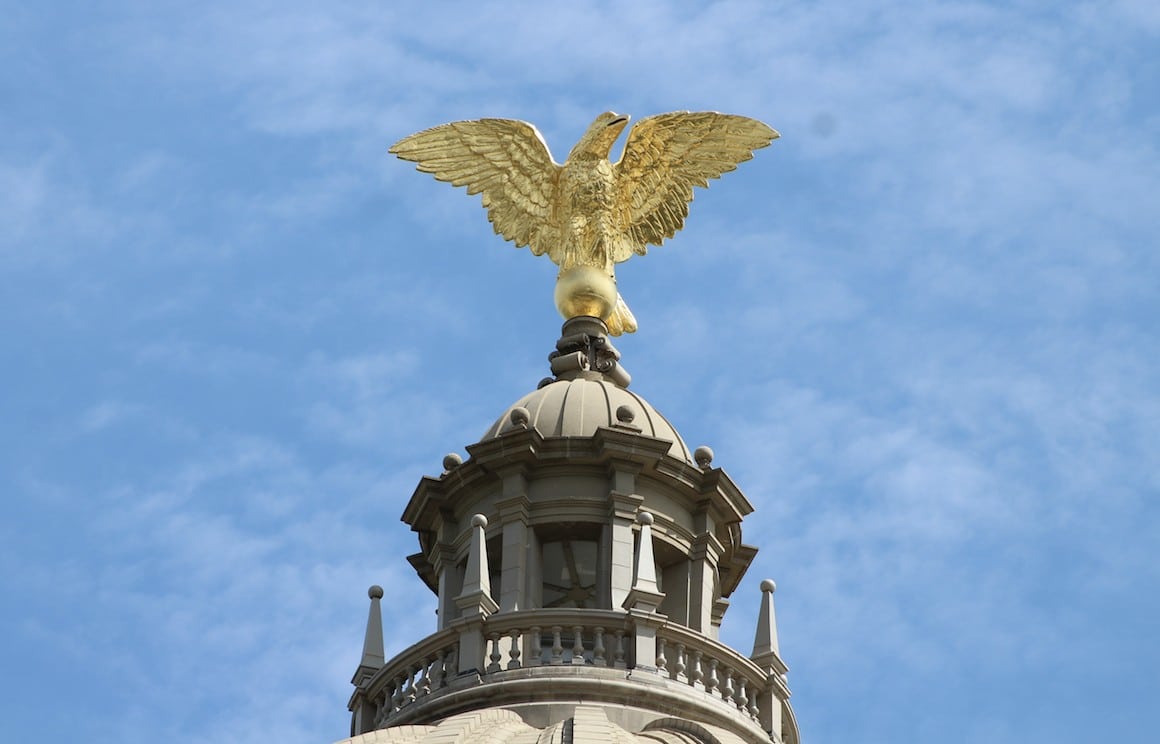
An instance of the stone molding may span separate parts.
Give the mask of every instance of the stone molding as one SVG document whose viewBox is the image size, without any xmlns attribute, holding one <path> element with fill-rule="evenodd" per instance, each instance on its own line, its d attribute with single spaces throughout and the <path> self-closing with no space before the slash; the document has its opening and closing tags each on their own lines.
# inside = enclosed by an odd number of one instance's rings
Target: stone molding
<svg viewBox="0 0 1160 744">
<path fill-rule="evenodd" d="M 351 706 L 372 702 L 376 715 L 365 717 L 375 728 L 436 721 L 458 712 L 512 703 L 549 702 L 573 698 L 609 703 L 629 704 L 657 713 L 681 715 L 715 723 L 748 738 L 762 728 L 764 700 L 783 702 L 790 696 L 782 674 L 774 674 L 728 646 L 661 616 L 608 610 L 544 609 L 457 619 L 450 628 L 428 636 L 391 659 L 369 679 L 362 680 L 351 699 Z M 634 644 L 644 622 L 656 639 L 651 658 L 636 658 L 641 652 Z"/>
<path fill-rule="evenodd" d="M 437 587 L 439 566 L 448 566 L 447 555 L 435 556 L 440 534 L 453 525 L 463 525 L 471 514 L 479 510 L 490 518 L 489 538 L 499 533 L 504 522 L 512 518 L 524 519 L 529 526 L 572 521 L 606 524 L 611 509 L 615 518 L 629 518 L 628 509 L 643 506 L 657 516 L 655 536 L 687 554 L 703 539 L 695 525 L 685 525 L 666 510 L 649 505 L 645 493 L 664 493 L 683 514 L 708 513 L 714 547 L 720 546 L 720 593 L 726 597 L 734 591 L 757 550 L 740 542 L 740 521 L 754 508 L 721 469 L 701 470 L 668 454 L 668 442 L 611 428 L 600 428 L 594 436 L 545 438 L 533 429 L 518 429 L 467 448 L 471 459 L 437 478 L 423 477 L 406 507 L 401 519 L 417 532 L 426 562 L 411 559 L 428 587 Z M 531 497 L 532 484 L 554 478 L 583 478 L 599 479 L 606 484 L 596 498 L 580 500 L 568 497 Z M 462 559 L 469 541 L 463 528 L 453 541 L 457 558 Z M 510 512 L 517 502 L 525 511 L 517 516 Z M 632 493 L 614 487 L 633 485 Z"/>
</svg>

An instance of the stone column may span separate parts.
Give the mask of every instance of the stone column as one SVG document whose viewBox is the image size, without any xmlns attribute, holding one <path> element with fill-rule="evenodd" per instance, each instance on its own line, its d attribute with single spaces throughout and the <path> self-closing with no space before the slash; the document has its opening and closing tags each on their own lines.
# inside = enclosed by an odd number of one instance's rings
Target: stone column
<svg viewBox="0 0 1160 744">
<path fill-rule="evenodd" d="M 730 604 L 728 600 L 720 597 L 714 600 L 712 607 L 710 636 L 715 640 L 720 640 L 720 630 L 724 616 Z"/>
<path fill-rule="evenodd" d="M 703 532 L 695 537 L 690 554 L 689 603 L 688 626 L 710 637 L 714 637 L 713 615 L 717 589 L 717 566 L 724 549 L 719 540 L 710 532 Z"/>
<path fill-rule="evenodd" d="M 438 581 L 438 629 L 446 629 L 460 615 L 454 600 L 462 588 L 462 579 L 457 570 L 454 548 L 449 544 L 441 542 L 432 549 L 429 559 Z"/>
<path fill-rule="evenodd" d="M 502 558 L 499 612 L 511 612 L 530 608 L 531 604 L 526 593 L 528 569 L 528 538 L 529 504 L 526 475 L 523 466 L 500 473 L 502 480 L 502 499 L 497 503 L 502 529 Z"/>
<path fill-rule="evenodd" d="M 609 526 L 604 565 L 608 566 L 608 596 L 603 598 L 602 606 L 613 608 L 621 607 L 633 586 L 634 539 L 633 524 L 644 498 L 635 493 L 635 477 L 641 468 L 637 463 L 616 460 L 610 473 Z"/>
</svg>

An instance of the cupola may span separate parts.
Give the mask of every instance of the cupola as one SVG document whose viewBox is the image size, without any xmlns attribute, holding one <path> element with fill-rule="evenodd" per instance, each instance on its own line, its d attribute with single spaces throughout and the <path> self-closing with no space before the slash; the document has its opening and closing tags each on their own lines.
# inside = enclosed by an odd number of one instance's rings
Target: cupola
<svg viewBox="0 0 1160 744">
<path fill-rule="evenodd" d="M 448 454 L 441 475 L 422 478 L 401 517 L 418 536 L 419 550 L 407 559 L 439 601 L 434 632 L 385 661 L 379 603 L 383 590 L 373 586 L 365 650 L 353 680 L 351 742 L 435 742 L 459 731 L 464 742 L 569 742 L 588 731 L 590 741 L 799 742 L 776 633 L 772 581 L 763 582 L 754 650 L 748 656 L 721 643 L 719 630 L 730 600 L 758 549 L 742 542 L 742 521 L 754 507 L 704 446 L 691 451 L 671 424 L 642 397 L 628 390 L 630 381 L 600 319 L 583 317 L 568 319 L 550 359 L 552 375 L 507 408 L 477 442 L 466 446 L 467 458 Z"/>
</svg>

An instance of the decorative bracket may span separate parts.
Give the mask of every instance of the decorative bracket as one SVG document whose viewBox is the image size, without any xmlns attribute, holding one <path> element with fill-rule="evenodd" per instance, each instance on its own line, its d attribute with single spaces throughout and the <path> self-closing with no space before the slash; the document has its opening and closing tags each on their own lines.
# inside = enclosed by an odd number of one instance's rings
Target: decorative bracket
<svg viewBox="0 0 1160 744">
<path fill-rule="evenodd" d="M 554 378 L 544 381 L 569 380 L 581 377 L 589 379 L 604 379 L 626 389 L 631 382 L 631 375 L 619 364 L 620 354 L 608 338 L 606 324 L 595 317 L 578 317 L 567 320 L 563 325 L 561 338 L 556 342 L 556 349 L 548 357 Z"/>
</svg>

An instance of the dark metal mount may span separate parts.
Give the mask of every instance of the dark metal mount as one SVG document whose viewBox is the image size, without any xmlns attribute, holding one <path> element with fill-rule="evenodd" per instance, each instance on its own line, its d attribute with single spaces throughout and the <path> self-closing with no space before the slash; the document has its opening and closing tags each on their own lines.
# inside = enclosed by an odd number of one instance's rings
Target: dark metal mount
<svg viewBox="0 0 1160 744">
<path fill-rule="evenodd" d="M 548 356 L 554 380 L 569 380 L 578 378 L 595 379 L 604 379 L 626 389 L 631 382 L 631 375 L 619 364 L 620 354 L 608 338 L 606 325 L 595 317 L 578 317 L 567 320 L 563 325 L 561 338 L 556 342 L 556 350 Z"/>
</svg>

